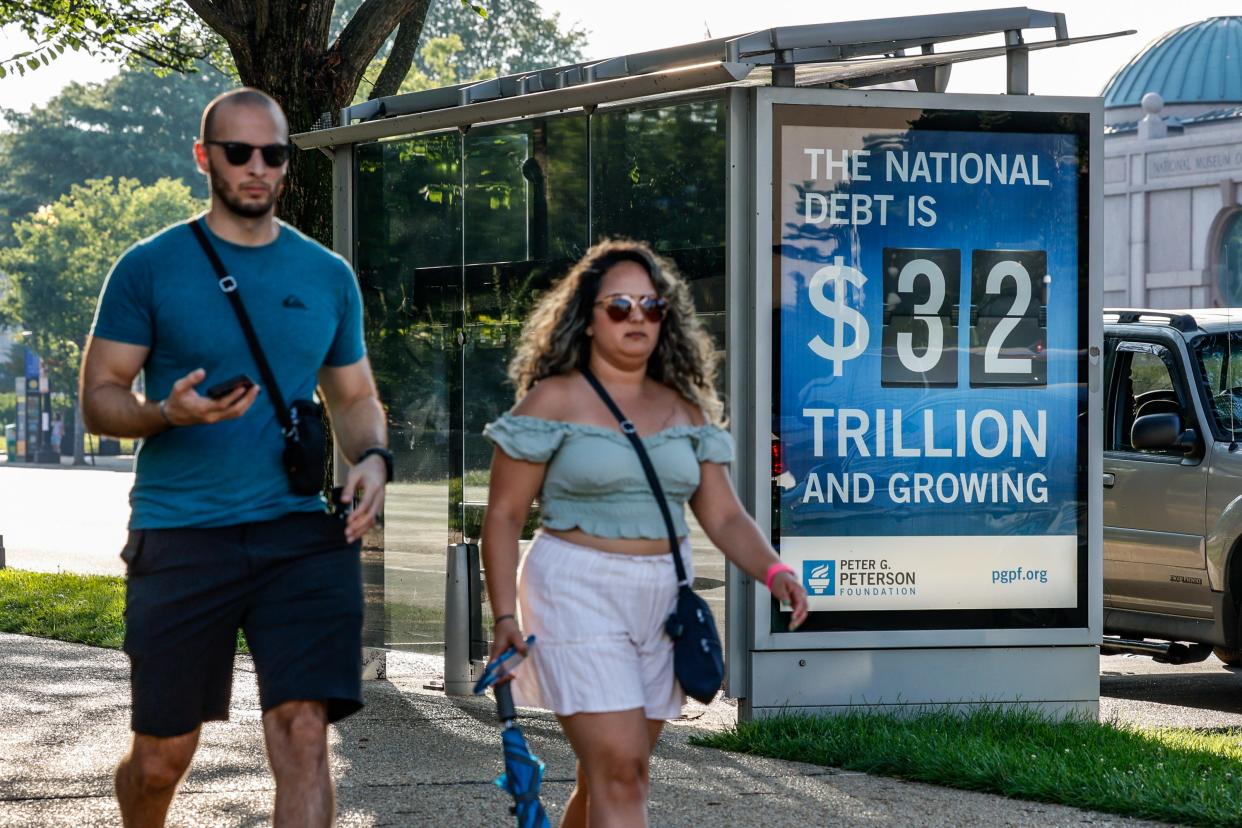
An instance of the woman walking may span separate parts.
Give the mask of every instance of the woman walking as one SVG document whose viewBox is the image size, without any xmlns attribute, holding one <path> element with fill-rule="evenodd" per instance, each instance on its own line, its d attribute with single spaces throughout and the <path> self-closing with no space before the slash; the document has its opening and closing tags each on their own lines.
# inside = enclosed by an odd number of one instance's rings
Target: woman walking
<svg viewBox="0 0 1242 828">
<path fill-rule="evenodd" d="M 806 617 L 806 595 L 792 569 L 782 563 L 738 501 L 725 466 L 735 458 L 730 435 L 719 426 L 723 406 L 714 391 L 715 361 L 712 343 L 696 320 L 687 288 L 669 265 L 642 243 L 613 241 L 597 244 L 540 301 L 525 329 L 509 373 L 517 388 L 517 405 L 483 430 L 495 446 L 482 542 L 488 589 L 496 620 L 492 658 L 511 645 L 525 652 L 524 635 L 534 633 L 538 642 L 513 682 L 517 703 L 554 710 L 578 758 L 576 786 L 566 807 L 561 826 L 646 826 L 649 756 L 666 720 L 678 717 L 685 697 L 673 673 L 673 645 L 663 626 L 676 601 L 678 584 L 664 519 L 635 450 L 582 372 L 591 371 L 637 429 L 665 492 L 689 578 L 694 579 L 683 507 L 687 500 L 707 535 L 728 559 L 792 606 L 791 629 Z M 535 496 L 540 498 L 542 526 L 518 573 L 520 532 Z"/>
</svg>

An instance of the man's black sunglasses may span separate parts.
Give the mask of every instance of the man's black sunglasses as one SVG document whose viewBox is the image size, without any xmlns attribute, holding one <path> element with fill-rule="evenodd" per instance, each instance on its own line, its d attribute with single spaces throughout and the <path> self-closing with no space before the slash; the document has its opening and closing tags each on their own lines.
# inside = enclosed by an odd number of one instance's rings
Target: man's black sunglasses
<svg viewBox="0 0 1242 828">
<path fill-rule="evenodd" d="M 240 166 L 249 162 L 255 149 L 260 150 L 265 164 L 270 167 L 278 167 L 287 162 L 292 152 L 292 144 L 272 144 L 261 146 L 257 146 L 242 142 L 208 140 L 203 143 L 219 146 L 223 148 L 226 160 L 233 166 Z"/>
</svg>

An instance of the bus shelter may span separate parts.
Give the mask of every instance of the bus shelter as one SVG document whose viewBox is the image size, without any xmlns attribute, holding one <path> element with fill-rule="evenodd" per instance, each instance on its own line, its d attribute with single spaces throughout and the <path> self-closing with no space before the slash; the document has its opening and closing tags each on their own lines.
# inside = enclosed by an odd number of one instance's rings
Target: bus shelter
<svg viewBox="0 0 1242 828">
<path fill-rule="evenodd" d="M 677 265 L 722 356 L 721 389 L 740 456 L 731 471 L 743 501 L 809 590 L 812 618 L 796 632 L 763 587 L 728 566 L 692 521 L 697 590 L 714 605 L 728 655 L 727 691 L 747 717 L 782 710 L 1022 702 L 1057 711 L 1096 711 L 1101 620 L 1101 515 L 1098 411 L 1101 102 L 1097 99 L 1029 96 L 1028 53 L 1098 39 L 1069 37 L 1064 15 L 1019 8 L 782 28 L 372 101 L 325 115 L 322 128 L 293 137 L 298 146 L 334 159 L 334 247 L 353 264 L 363 289 L 369 353 L 389 418 L 398 475 L 389 492 L 383 525 L 366 544 L 368 646 L 438 653 L 467 637 L 470 658 L 485 655 L 488 608 L 476 576 L 466 577 L 464 611 L 450 593 L 463 577 L 452 561 L 475 562 L 491 453 L 481 428 L 514 403 L 505 368 L 532 303 L 596 240 L 614 235 L 645 240 Z M 946 94 L 953 63 L 1004 56 L 1007 95 Z M 996 44 L 962 50 L 954 42 L 983 36 Z"/>
</svg>

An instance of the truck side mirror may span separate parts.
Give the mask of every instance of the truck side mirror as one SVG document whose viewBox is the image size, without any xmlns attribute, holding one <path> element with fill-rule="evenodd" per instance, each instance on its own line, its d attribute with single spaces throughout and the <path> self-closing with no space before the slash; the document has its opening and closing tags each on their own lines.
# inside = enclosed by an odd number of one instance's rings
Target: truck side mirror
<svg viewBox="0 0 1242 828">
<path fill-rule="evenodd" d="M 1166 451 L 1180 447 L 1179 442 L 1182 432 L 1180 415 L 1170 413 L 1160 413 L 1136 417 L 1131 428 L 1130 443 L 1134 448 L 1144 450 Z"/>
</svg>

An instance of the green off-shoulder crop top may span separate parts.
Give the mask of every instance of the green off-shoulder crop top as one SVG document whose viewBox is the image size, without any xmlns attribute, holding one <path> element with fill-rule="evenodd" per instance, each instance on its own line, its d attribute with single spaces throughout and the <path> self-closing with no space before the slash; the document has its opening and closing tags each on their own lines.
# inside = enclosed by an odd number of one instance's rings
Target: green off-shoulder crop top
<svg viewBox="0 0 1242 828">
<path fill-rule="evenodd" d="M 601 538 L 639 538 L 658 539 L 668 537 L 663 518 L 633 446 L 622 432 L 615 429 L 506 413 L 484 428 L 484 436 L 512 459 L 548 464 L 540 496 L 542 525 L 554 530 L 578 529 Z M 701 462 L 728 463 L 734 459 L 734 445 L 729 433 L 714 425 L 685 425 L 668 428 L 642 438 L 662 484 L 679 538 L 688 534 L 683 505 L 699 487 Z"/>
</svg>

